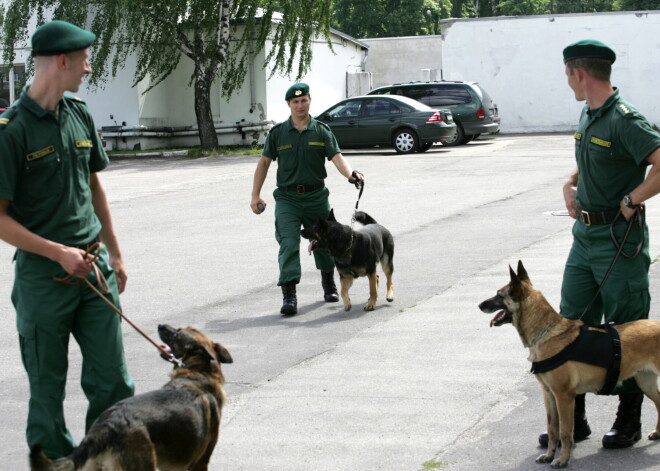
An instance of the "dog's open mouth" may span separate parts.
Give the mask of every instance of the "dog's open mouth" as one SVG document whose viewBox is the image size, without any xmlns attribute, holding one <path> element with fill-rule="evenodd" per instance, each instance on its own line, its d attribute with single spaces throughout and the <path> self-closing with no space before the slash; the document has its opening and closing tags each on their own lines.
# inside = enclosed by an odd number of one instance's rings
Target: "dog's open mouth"
<svg viewBox="0 0 660 471">
<path fill-rule="evenodd" d="M 308 247 L 308 251 L 309 255 L 311 255 L 313 251 L 318 245 L 318 241 L 314 239 L 312 239 L 309 244 Z"/>
<path fill-rule="evenodd" d="M 510 313 L 506 310 L 501 310 L 491 319 L 490 323 L 490 327 L 496 326 L 500 326 L 506 323 L 512 323 L 512 317 Z"/>
</svg>

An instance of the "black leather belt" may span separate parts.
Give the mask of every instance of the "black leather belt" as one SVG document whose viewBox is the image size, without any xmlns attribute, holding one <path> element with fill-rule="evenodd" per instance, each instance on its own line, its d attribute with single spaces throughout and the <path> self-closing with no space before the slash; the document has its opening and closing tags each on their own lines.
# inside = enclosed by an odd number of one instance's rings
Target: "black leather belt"
<svg viewBox="0 0 660 471">
<path fill-rule="evenodd" d="M 586 226 L 611 224 L 616 218 L 619 212 L 619 209 L 613 209 L 604 211 L 600 211 L 592 212 L 583 210 L 578 207 L 577 210 L 577 218 L 583 222 Z"/>
<path fill-rule="evenodd" d="M 322 182 L 317 184 L 311 185 L 300 184 L 296 185 L 292 185 L 284 187 L 278 187 L 288 191 L 293 191 L 297 193 L 302 194 L 315 191 L 324 187 L 326 185 Z"/>
</svg>

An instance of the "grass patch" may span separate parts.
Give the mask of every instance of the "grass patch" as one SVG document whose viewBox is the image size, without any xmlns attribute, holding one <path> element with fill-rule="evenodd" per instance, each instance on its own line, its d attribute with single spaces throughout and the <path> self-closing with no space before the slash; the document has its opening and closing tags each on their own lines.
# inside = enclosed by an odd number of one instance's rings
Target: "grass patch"
<svg viewBox="0 0 660 471">
<path fill-rule="evenodd" d="M 449 462 L 448 462 L 426 461 L 428 462 L 423 463 L 422 466 L 422 470 L 426 471 L 427 470 L 435 470 L 445 468 L 455 463 Z"/>
</svg>

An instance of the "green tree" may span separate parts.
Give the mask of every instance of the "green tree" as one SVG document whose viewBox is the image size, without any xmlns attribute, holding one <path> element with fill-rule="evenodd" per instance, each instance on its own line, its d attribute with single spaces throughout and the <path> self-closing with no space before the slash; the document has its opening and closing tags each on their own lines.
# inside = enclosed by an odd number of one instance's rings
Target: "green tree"
<svg viewBox="0 0 660 471">
<path fill-rule="evenodd" d="M 265 61 L 272 65 L 273 74 L 295 75 L 299 79 L 310 69 L 312 40 L 318 35 L 324 38 L 330 47 L 330 14 L 331 0 L 317 0 L 313 2 L 302 0 L 10 0 L 1 29 L 4 62 L 13 63 L 15 56 L 14 47 L 28 39 L 28 24 L 31 19 L 36 19 L 39 25 L 49 19 L 62 19 L 81 25 L 85 25 L 99 37 L 92 50 L 93 75 L 89 78 L 91 86 L 101 86 L 110 76 L 114 76 L 130 54 L 136 54 L 137 66 L 134 85 L 149 76 L 152 88 L 159 84 L 174 71 L 184 55 L 194 62 L 194 71 L 188 83 L 194 87 L 194 104 L 201 145 L 208 150 L 219 146 L 212 118 L 210 94 L 212 84 L 218 79 L 222 80 L 223 95 L 229 97 L 241 86 L 245 77 L 248 63 L 263 47 L 267 38 L 272 38 L 273 46 Z M 239 27 L 245 32 L 236 34 Z M 281 16 L 276 13 L 275 7 L 281 12 Z"/>
<path fill-rule="evenodd" d="M 412 36 L 439 33 L 439 19 L 450 17 L 451 0 L 335 0 L 332 21 L 334 27 L 356 38 L 379 37 Z"/>
<path fill-rule="evenodd" d="M 619 10 L 629 11 L 650 10 L 660 10 L 660 0 L 621 0 Z"/>
</svg>

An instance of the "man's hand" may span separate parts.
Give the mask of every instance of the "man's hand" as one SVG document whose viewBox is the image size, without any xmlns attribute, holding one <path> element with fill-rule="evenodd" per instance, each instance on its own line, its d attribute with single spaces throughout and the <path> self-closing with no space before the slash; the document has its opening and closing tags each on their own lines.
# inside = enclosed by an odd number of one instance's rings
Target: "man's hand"
<svg viewBox="0 0 660 471">
<path fill-rule="evenodd" d="M 576 201 L 577 187 L 573 185 L 573 183 L 569 181 L 564 185 L 563 189 L 563 193 L 566 207 L 568 211 L 569 216 L 573 218 L 573 219 L 577 219 L 577 206 Z"/>
<path fill-rule="evenodd" d="M 259 197 L 261 196 L 253 196 L 251 200 L 251 202 L 250 206 L 253 212 L 258 215 L 264 212 L 267 205 L 267 204 L 264 200 Z"/>
<path fill-rule="evenodd" d="M 114 257 L 111 256 L 109 260 L 110 264 L 114 270 L 118 287 L 118 291 L 120 294 L 124 292 L 126 286 L 127 280 L 127 274 L 123 263 L 123 259 Z"/>
<path fill-rule="evenodd" d="M 68 274 L 81 279 L 85 278 L 92 270 L 92 264 L 99 258 L 95 255 L 74 247 L 63 246 L 56 260 Z"/>
<path fill-rule="evenodd" d="M 364 175 L 361 173 L 355 170 L 353 170 L 351 176 L 352 179 L 356 180 L 356 182 L 361 184 L 364 183 Z"/>
</svg>

